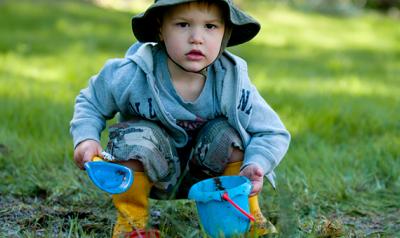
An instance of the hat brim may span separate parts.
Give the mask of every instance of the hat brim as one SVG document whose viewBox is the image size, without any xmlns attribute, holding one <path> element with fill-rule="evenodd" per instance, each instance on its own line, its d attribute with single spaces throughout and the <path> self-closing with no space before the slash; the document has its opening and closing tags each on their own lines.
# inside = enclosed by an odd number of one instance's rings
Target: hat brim
<svg viewBox="0 0 400 238">
<path fill-rule="evenodd" d="M 137 40 L 141 42 L 157 42 L 159 38 L 159 24 L 157 21 L 159 11 L 168 7 L 179 4 L 196 1 L 197 0 L 171 0 L 167 1 L 158 1 L 152 5 L 143 13 L 137 15 L 132 18 L 132 30 Z M 232 26 L 232 31 L 230 39 L 228 41 L 227 46 L 232 46 L 241 44 L 249 41 L 257 35 L 260 30 L 260 24 L 254 19 L 226 0 L 220 0 L 228 10 L 227 11 L 229 15 L 227 18 Z"/>
</svg>

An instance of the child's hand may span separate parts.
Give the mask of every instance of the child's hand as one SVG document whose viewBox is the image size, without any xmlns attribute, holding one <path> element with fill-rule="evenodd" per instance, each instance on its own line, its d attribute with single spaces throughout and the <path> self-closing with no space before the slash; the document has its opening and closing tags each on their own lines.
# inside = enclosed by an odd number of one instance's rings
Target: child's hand
<svg viewBox="0 0 400 238">
<path fill-rule="evenodd" d="M 84 165 L 86 162 L 90 162 L 93 158 L 93 157 L 98 156 L 103 157 L 101 156 L 102 148 L 98 141 L 92 140 L 86 140 L 82 142 L 75 148 L 74 155 L 74 159 L 76 164 L 80 169 L 84 169 Z"/>
<path fill-rule="evenodd" d="M 245 176 L 251 180 L 253 187 L 250 196 L 254 195 L 260 192 L 263 186 L 263 178 L 264 174 L 263 169 L 259 167 L 260 166 L 253 164 L 251 164 L 247 166 L 241 171 L 239 175 Z"/>
</svg>

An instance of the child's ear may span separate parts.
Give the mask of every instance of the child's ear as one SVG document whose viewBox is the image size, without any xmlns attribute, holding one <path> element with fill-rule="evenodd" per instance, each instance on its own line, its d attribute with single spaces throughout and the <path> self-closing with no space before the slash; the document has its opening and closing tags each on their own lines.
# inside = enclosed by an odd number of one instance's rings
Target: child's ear
<svg viewBox="0 0 400 238">
<path fill-rule="evenodd" d="M 163 40 L 163 36 L 161 32 L 161 30 L 159 30 L 158 34 L 158 38 L 159 42 L 162 42 Z"/>
<path fill-rule="evenodd" d="M 163 38 L 161 30 L 162 24 L 160 19 L 159 16 L 156 20 L 157 27 L 158 31 L 158 36 L 157 34 L 158 38 L 158 41 L 161 42 L 163 41 Z"/>
</svg>

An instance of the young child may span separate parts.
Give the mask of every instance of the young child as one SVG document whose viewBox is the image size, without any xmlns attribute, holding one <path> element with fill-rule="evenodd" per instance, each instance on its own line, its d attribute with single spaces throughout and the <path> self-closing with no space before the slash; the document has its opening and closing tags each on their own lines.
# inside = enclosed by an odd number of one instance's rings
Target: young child
<svg viewBox="0 0 400 238">
<path fill-rule="evenodd" d="M 124 58 L 109 60 L 99 74 L 91 78 L 88 87 L 82 90 L 76 99 L 75 110 L 70 129 L 74 142 L 74 159 L 79 168 L 96 156 L 102 157 L 103 150 L 100 144 L 100 134 L 105 129 L 106 121 L 118 113 L 120 123 L 109 127 L 109 141 L 105 150 L 117 163 L 125 165 L 135 171 L 135 178 L 132 186 L 127 192 L 111 196 L 118 212 L 113 237 L 140 234 L 146 229 L 148 217 L 148 198 L 165 199 L 186 198 L 191 185 L 206 178 L 224 175 L 243 175 L 251 180 L 253 187 L 249 200 L 251 213 L 257 218 L 251 229 L 252 234 L 261 235 L 273 231 L 273 226 L 267 227 L 269 223 L 262 214 L 258 205 L 257 195 L 262 189 L 264 175 L 274 187 L 274 170 L 288 150 L 290 136 L 278 116 L 263 99 L 249 80 L 245 61 L 226 51 L 226 47 L 244 43 L 252 39 L 260 30 L 259 23 L 235 6 L 231 0 L 157 0 L 145 12 L 132 18 L 133 33 L 139 42 L 131 47 Z"/>
</svg>

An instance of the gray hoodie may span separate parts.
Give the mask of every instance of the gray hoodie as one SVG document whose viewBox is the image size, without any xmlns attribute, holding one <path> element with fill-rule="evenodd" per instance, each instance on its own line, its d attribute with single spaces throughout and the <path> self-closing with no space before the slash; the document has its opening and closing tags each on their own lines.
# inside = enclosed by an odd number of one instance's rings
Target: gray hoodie
<svg viewBox="0 0 400 238">
<path fill-rule="evenodd" d="M 124 58 L 109 60 L 98 75 L 93 76 L 90 80 L 88 87 L 82 90 L 76 99 L 75 109 L 70 129 L 75 147 L 81 142 L 88 139 L 100 141 L 100 135 L 106 125 L 106 120 L 111 119 L 119 112 L 122 122 L 126 118 L 139 117 L 151 120 L 161 121 L 168 133 L 172 136 L 177 147 L 183 147 L 187 142 L 188 136 L 184 129 L 178 126 L 173 116 L 166 110 L 159 96 L 158 90 L 155 85 L 156 75 L 154 71 L 154 61 L 153 57 L 157 46 L 151 43 L 141 44 L 137 43 L 132 46 Z M 217 81 L 217 95 L 221 111 L 228 121 L 239 133 L 242 139 L 245 150 L 242 168 L 251 164 L 260 165 L 271 184 L 275 187 L 273 170 L 280 162 L 287 151 L 290 140 L 290 135 L 277 115 L 260 95 L 255 87 L 248 78 L 247 65 L 244 60 L 224 50 L 220 57 L 211 65 Z M 139 102 L 147 108 L 139 113 L 132 105 Z"/>
</svg>

